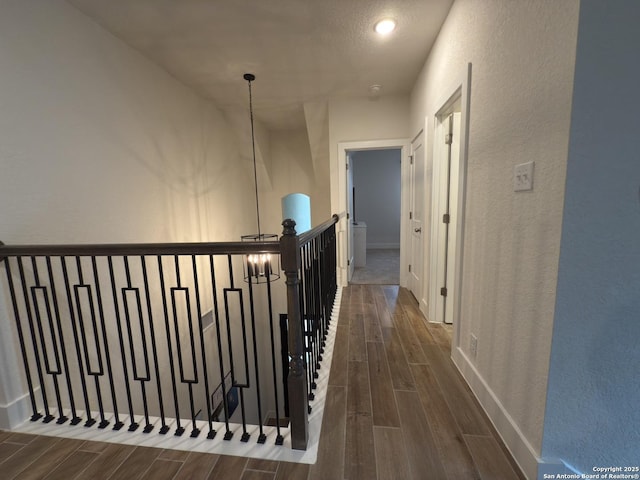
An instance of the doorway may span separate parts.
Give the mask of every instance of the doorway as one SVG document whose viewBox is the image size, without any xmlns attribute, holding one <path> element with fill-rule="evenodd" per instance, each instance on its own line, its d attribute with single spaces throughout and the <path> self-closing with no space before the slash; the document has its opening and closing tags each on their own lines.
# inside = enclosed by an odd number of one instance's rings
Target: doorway
<svg viewBox="0 0 640 480">
<path fill-rule="evenodd" d="M 338 162 L 336 171 L 338 190 L 336 210 L 347 214 L 342 216 L 338 225 L 338 282 L 340 286 L 346 286 L 351 279 L 354 269 L 354 255 L 355 251 L 354 232 L 352 221 L 351 205 L 353 197 L 353 180 L 352 176 L 353 168 L 350 164 L 350 152 L 377 150 L 399 149 L 401 160 L 401 207 L 400 230 L 400 286 L 406 286 L 407 280 L 407 263 L 406 258 L 409 254 L 407 245 L 408 213 L 408 191 L 405 187 L 408 181 L 408 160 L 410 145 L 408 139 L 389 139 L 338 143 Z M 358 200 L 356 197 L 356 221 L 359 222 L 358 216 Z"/>
<path fill-rule="evenodd" d="M 454 345 L 459 346 L 460 301 L 462 289 L 463 236 L 465 198 L 469 108 L 469 92 L 471 64 L 459 78 L 460 82 L 450 90 L 450 94 L 433 116 L 433 179 L 431 235 L 429 276 L 431 280 L 429 286 L 429 308 L 428 317 L 432 322 L 454 325 Z"/>
<path fill-rule="evenodd" d="M 348 152 L 349 163 L 348 182 L 350 186 L 349 213 L 353 235 L 353 253 L 350 258 L 353 271 L 349 283 L 360 284 L 400 285 L 400 234 L 401 212 L 401 148 L 388 148 L 386 149 L 354 150 Z"/>
<path fill-rule="evenodd" d="M 458 198 L 460 163 L 459 158 L 460 123 L 459 98 L 452 106 L 450 111 L 446 111 L 436 117 L 434 149 L 434 169 L 436 173 L 435 178 L 438 186 L 434 203 L 434 218 L 437 224 L 434 229 L 435 253 L 436 287 L 435 298 L 436 322 L 452 325 L 454 316 L 451 299 L 455 298 L 456 292 L 456 285 L 455 278 L 456 272 L 457 220 L 462 208 L 458 203 Z"/>
</svg>

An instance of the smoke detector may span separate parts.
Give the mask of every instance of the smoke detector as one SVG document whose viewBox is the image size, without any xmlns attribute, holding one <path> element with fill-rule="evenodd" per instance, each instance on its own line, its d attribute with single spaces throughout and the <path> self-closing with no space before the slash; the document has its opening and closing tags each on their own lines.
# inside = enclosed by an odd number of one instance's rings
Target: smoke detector
<svg viewBox="0 0 640 480">
<path fill-rule="evenodd" d="M 382 85 L 376 84 L 372 84 L 374 85 L 369 86 L 369 91 L 370 95 L 376 97 L 380 95 L 382 89 Z"/>
</svg>

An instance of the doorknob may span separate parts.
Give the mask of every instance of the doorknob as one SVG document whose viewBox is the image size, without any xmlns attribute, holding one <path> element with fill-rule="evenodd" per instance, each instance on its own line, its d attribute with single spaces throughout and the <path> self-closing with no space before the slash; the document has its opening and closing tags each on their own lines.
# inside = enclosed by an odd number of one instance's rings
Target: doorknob
<svg viewBox="0 0 640 480">
<path fill-rule="evenodd" d="M 421 228 L 415 228 L 414 231 L 415 233 L 419 233 L 421 232 Z"/>
</svg>

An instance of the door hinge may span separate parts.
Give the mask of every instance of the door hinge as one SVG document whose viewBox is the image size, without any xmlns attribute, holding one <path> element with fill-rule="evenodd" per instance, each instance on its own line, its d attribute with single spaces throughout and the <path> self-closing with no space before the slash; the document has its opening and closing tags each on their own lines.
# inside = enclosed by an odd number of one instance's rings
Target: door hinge
<svg viewBox="0 0 640 480">
<path fill-rule="evenodd" d="M 442 296 L 446 297 L 447 295 L 447 289 L 446 287 L 442 287 L 440 290 L 440 292 L 441 296 Z"/>
<path fill-rule="evenodd" d="M 414 157 L 413 155 L 409 155 L 410 164 L 413 165 L 414 161 Z"/>
<path fill-rule="evenodd" d="M 445 135 L 445 144 L 450 145 L 452 144 L 453 134 L 451 133 Z"/>
<path fill-rule="evenodd" d="M 411 271 L 411 266 L 409 263 L 408 270 L 410 273 Z"/>
<path fill-rule="evenodd" d="M 449 215 L 448 213 L 443 215 L 443 223 L 445 224 L 449 224 L 450 222 L 450 213 Z"/>
<path fill-rule="evenodd" d="M 350 260 L 347 260 L 347 265 L 350 266 Z"/>
<path fill-rule="evenodd" d="M 346 216 L 347 220 L 350 219 L 350 214 L 347 212 Z"/>
<path fill-rule="evenodd" d="M 349 164 L 347 163 L 344 165 L 346 166 L 346 170 L 349 170 Z"/>
<path fill-rule="evenodd" d="M 414 217 L 412 217 L 412 212 L 409 212 L 409 218 L 410 220 Z"/>
</svg>

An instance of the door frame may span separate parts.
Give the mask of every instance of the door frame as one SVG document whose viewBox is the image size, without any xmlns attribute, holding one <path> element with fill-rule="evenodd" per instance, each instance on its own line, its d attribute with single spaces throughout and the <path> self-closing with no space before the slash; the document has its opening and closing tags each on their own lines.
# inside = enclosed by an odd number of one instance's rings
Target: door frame
<svg viewBox="0 0 640 480">
<path fill-rule="evenodd" d="M 426 317 L 427 301 L 425 297 L 425 290 L 427 272 L 425 268 L 428 251 L 426 251 L 425 244 L 426 233 L 428 230 L 428 216 L 431 212 L 426 211 L 428 186 L 426 182 L 427 162 L 427 140 L 424 127 L 415 136 L 411 141 L 410 146 L 410 161 L 408 167 L 407 187 L 408 193 L 408 211 L 407 230 L 408 234 L 407 247 L 407 264 L 412 266 L 412 270 L 418 265 L 420 275 L 415 290 L 412 289 L 412 273 L 407 269 L 407 288 L 411 291 L 419 305 L 419 308 Z M 417 173 L 422 177 L 423 200 L 421 225 L 420 244 L 421 252 L 418 258 L 419 262 L 417 263 L 414 248 L 414 234 L 416 206 L 415 203 L 415 184 L 417 176 L 414 169 L 416 164 L 414 145 L 421 138 L 421 143 L 423 159 L 422 171 Z"/>
<path fill-rule="evenodd" d="M 347 155 L 349 151 L 396 149 L 401 149 L 401 201 L 400 244 L 400 285 L 406 287 L 408 270 L 406 258 L 409 238 L 407 236 L 409 208 L 408 203 L 408 189 L 406 184 L 408 177 L 408 158 L 411 143 L 409 139 L 390 139 L 386 140 L 377 140 L 361 141 L 339 142 L 337 146 L 338 150 L 337 160 L 338 180 L 338 212 L 348 212 L 347 171 Z M 349 278 L 349 268 L 347 264 L 349 236 L 353 234 L 350 225 L 351 219 L 347 219 L 345 215 L 340 221 L 338 227 L 338 253 L 339 257 L 338 266 L 338 285 L 347 287 Z"/>
<path fill-rule="evenodd" d="M 455 219 L 457 239 L 453 254 L 456 259 L 453 271 L 447 272 L 455 286 L 453 296 L 448 307 L 452 309 L 454 317 L 453 334 L 453 347 L 460 347 L 460 330 L 459 325 L 461 321 L 462 274 L 464 246 L 464 226 L 467 174 L 470 106 L 471 64 L 469 62 L 463 73 L 453 78 L 448 87 L 443 90 L 442 100 L 436 104 L 436 109 L 431 118 L 431 138 L 435 138 L 439 123 L 439 118 L 452 111 L 454 105 L 459 102 L 460 106 L 460 144 L 459 157 L 451 160 L 459 162 L 459 170 L 457 194 L 458 214 Z M 434 144 L 433 159 L 432 220 L 431 230 L 430 269 L 429 313 L 428 318 L 434 322 L 437 317 L 435 297 L 440 294 L 440 287 L 437 282 L 437 269 L 438 239 L 440 232 L 439 212 L 443 209 L 440 200 L 440 183 L 434 180 L 440 178 L 440 167 L 436 149 L 441 148 L 441 142 L 431 142 Z"/>
</svg>

